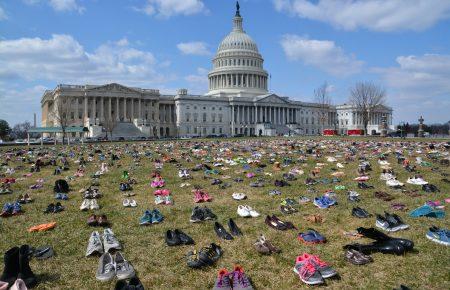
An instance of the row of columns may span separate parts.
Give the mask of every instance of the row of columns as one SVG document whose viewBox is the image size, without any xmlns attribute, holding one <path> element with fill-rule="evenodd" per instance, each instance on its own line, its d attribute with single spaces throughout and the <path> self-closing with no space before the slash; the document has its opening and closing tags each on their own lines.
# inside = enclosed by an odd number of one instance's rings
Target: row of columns
<svg viewBox="0 0 450 290">
<path fill-rule="evenodd" d="M 209 85 L 210 89 L 215 89 L 235 87 L 254 88 L 267 89 L 268 84 L 267 83 L 267 77 L 255 74 L 220 74 L 222 75 L 217 75 L 209 77 Z"/>
<path fill-rule="evenodd" d="M 298 109 L 285 107 L 263 106 L 259 106 L 231 105 L 231 116 L 232 124 L 251 124 L 264 123 L 269 122 L 273 124 L 283 124 L 296 123 L 298 115 Z"/>
<path fill-rule="evenodd" d="M 114 119 L 117 121 L 132 121 L 135 119 L 150 119 L 150 116 L 143 116 L 142 104 L 142 100 L 138 98 L 102 97 L 91 97 L 86 96 L 82 97 L 83 102 L 83 111 L 82 120 L 91 119 L 95 120 L 98 119 L 101 121 L 109 119 Z M 174 104 L 159 104 L 158 111 L 160 119 L 160 122 L 171 123 L 175 123 L 175 108 Z M 80 110 L 79 101 L 79 97 L 69 98 L 69 104 L 71 105 L 72 100 L 75 100 L 74 113 L 74 120 L 80 120 L 79 115 Z M 88 113 L 90 110 L 91 114 Z"/>
<path fill-rule="evenodd" d="M 378 112 L 371 112 L 369 117 L 369 125 L 379 125 L 382 123 L 382 119 L 383 115 L 386 115 L 387 117 L 387 124 L 390 125 L 392 121 L 391 114 L 384 113 Z M 358 112 L 355 112 L 353 115 L 353 125 L 362 125 L 363 123 L 363 114 Z"/>
</svg>

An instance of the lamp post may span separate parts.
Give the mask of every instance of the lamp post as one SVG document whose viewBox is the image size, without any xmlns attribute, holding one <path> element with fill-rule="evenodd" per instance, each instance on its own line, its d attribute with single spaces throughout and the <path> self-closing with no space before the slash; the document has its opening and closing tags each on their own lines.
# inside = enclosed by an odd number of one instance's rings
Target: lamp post
<svg viewBox="0 0 450 290">
<path fill-rule="evenodd" d="M 424 133 L 423 124 L 424 120 L 422 116 L 420 116 L 419 120 L 418 118 L 419 123 L 418 132 L 418 137 L 424 137 Z"/>
</svg>

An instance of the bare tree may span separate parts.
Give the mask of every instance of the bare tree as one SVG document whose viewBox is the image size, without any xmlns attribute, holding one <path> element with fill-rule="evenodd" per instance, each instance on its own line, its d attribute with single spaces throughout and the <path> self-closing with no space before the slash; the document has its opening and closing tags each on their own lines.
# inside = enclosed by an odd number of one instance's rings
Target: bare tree
<svg viewBox="0 0 450 290">
<path fill-rule="evenodd" d="M 62 137 L 62 144 L 65 144 L 66 130 L 69 124 L 69 120 L 71 111 L 71 105 L 69 101 L 69 99 L 63 99 L 60 95 L 54 102 L 54 106 L 52 114 L 53 117 L 56 122 L 61 128 L 63 136 Z"/>
<path fill-rule="evenodd" d="M 110 133 L 110 139 L 112 142 L 113 131 L 117 124 L 117 122 L 115 118 L 113 117 L 109 117 L 111 118 L 106 118 L 104 122 L 104 127 L 106 132 L 106 136 L 108 139 L 108 133 Z"/>
<path fill-rule="evenodd" d="M 327 82 L 325 82 L 320 86 L 314 90 L 314 96 L 315 102 L 319 104 L 319 121 L 321 125 L 321 133 L 323 134 L 325 124 L 328 118 L 329 107 L 331 104 L 331 98 L 329 95 L 329 87 Z"/>
<path fill-rule="evenodd" d="M 371 114 L 377 107 L 385 105 L 385 100 L 386 94 L 385 89 L 370 82 L 357 82 L 354 87 L 350 89 L 350 101 L 352 105 L 356 107 L 357 112 L 362 115 L 362 121 L 364 128 L 364 134 L 367 135 L 367 131 L 368 125 L 371 120 Z"/>
</svg>

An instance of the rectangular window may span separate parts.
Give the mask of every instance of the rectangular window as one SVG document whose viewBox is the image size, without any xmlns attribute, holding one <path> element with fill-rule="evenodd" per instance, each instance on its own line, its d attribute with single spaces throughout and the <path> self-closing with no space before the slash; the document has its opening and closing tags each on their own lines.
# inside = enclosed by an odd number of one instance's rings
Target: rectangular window
<svg viewBox="0 0 450 290">
<path fill-rule="evenodd" d="M 196 113 L 194 113 L 194 122 L 197 122 L 198 118 L 198 114 Z"/>
<path fill-rule="evenodd" d="M 223 115 L 221 114 L 217 115 L 219 116 L 219 121 L 220 123 L 223 122 Z"/>
<path fill-rule="evenodd" d="M 222 134 L 223 132 L 223 130 L 221 126 L 219 129 L 219 133 Z"/>
<path fill-rule="evenodd" d="M 202 117 L 204 123 L 205 121 L 206 123 L 207 117 L 206 113 L 203 113 L 203 119 Z"/>
<path fill-rule="evenodd" d="M 212 121 L 213 122 L 217 121 L 216 120 L 216 116 L 214 112 L 212 115 L 211 113 Z"/>
<path fill-rule="evenodd" d="M 216 132 L 214 131 L 216 131 L 214 127 L 212 129 L 212 133 L 215 134 Z"/>
<path fill-rule="evenodd" d="M 190 114 L 188 113 L 184 114 L 186 115 L 186 122 L 190 122 Z"/>
</svg>

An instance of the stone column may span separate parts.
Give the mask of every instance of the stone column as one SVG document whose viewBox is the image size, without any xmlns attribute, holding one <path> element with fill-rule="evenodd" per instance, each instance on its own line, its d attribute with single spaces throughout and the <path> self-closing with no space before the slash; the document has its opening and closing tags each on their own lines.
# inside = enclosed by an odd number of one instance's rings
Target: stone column
<svg viewBox="0 0 450 290">
<path fill-rule="evenodd" d="M 139 120 L 142 120 L 142 116 L 141 105 L 141 98 L 139 98 L 138 101 L 138 116 Z"/>
<path fill-rule="evenodd" d="M 93 115 L 92 113 L 95 126 L 97 124 L 96 121 L 96 97 L 93 97 Z"/>
<path fill-rule="evenodd" d="M 120 112 L 119 103 L 119 99 L 117 96 L 116 101 L 116 120 L 119 121 L 120 119 Z"/>
<path fill-rule="evenodd" d="M 112 99 L 110 96 L 108 99 L 108 120 L 112 120 Z"/>
<path fill-rule="evenodd" d="M 74 118 L 75 120 L 77 125 L 78 125 L 79 119 L 79 104 L 78 97 L 75 97 L 75 111 L 74 116 L 75 114 Z"/>
<path fill-rule="evenodd" d="M 234 105 L 231 105 L 231 136 L 234 136 L 235 132 L 234 130 L 235 124 L 235 109 Z"/>
<path fill-rule="evenodd" d="M 85 93 L 84 100 L 84 120 L 86 121 L 88 117 L 88 99 Z"/>
<path fill-rule="evenodd" d="M 101 109 L 100 115 L 101 113 L 100 118 L 100 122 L 104 122 L 104 98 L 102 97 L 100 98 L 99 98 L 101 103 L 100 106 L 101 104 L 101 108 L 100 111 Z"/>
</svg>

